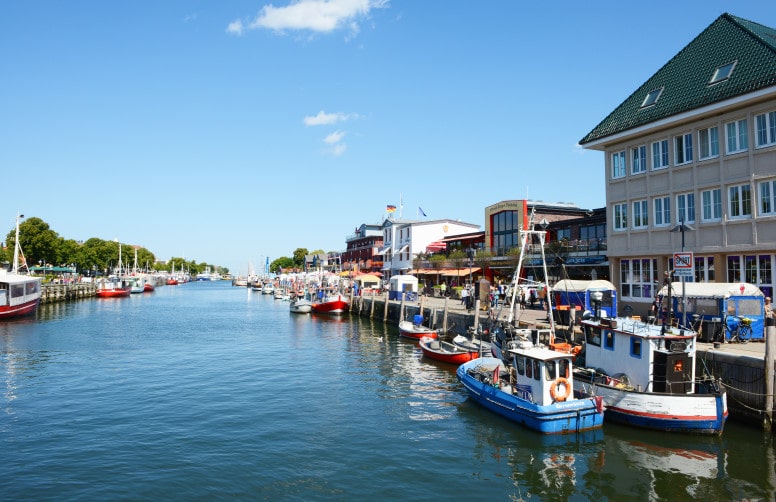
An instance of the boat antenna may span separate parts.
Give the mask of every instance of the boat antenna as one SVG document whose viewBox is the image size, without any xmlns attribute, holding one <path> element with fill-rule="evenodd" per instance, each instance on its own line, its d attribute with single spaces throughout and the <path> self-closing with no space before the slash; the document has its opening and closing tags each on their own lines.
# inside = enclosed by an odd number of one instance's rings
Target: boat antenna
<svg viewBox="0 0 776 502">
<path fill-rule="evenodd" d="M 26 260 L 21 249 L 19 240 L 20 232 L 19 228 L 20 226 L 20 220 L 24 218 L 24 214 L 18 214 L 16 220 L 15 239 L 14 248 L 14 252 L 12 269 L 12 273 L 17 274 L 19 270 L 19 257 L 21 254 L 22 262 L 29 272 L 29 269 L 26 264 Z"/>
</svg>

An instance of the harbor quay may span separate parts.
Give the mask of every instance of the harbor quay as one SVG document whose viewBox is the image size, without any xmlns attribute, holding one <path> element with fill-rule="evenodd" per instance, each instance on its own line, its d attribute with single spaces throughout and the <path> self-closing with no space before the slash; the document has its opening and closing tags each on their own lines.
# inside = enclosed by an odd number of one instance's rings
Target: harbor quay
<svg viewBox="0 0 776 502">
<path fill-rule="evenodd" d="M 776 353 L 776 327 L 766 328 L 765 341 L 753 341 L 746 343 L 708 343 L 697 341 L 696 360 L 696 378 L 706 373 L 710 374 L 722 383 L 727 391 L 729 415 L 732 420 L 768 430 L 773 430 L 773 390 L 776 385 L 776 367 L 766 368 L 766 349 L 770 347 L 770 354 Z M 389 300 L 387 294 L 352 297 L 350 315 L 378 319 L 393 325 L 419 314 L 423 316 L 425 324 L 439 330 L 441 335 L 451 337 L 472 332 L 469 330 L 488 326 L 491 319 L 508 320 L 509 304 L 492 310 L 474 309 L 468 310 L 459 299 L 419 295 L 416 301 Z M 547 311 L 539 309 L 523 309 L 514 321 L 518 327 L 544 329 L 550 327 Z M 555 324 L 556 336 L 569 341 L 581 341 L 582 333 L 577 325 L 572 331 L 567 325 Z"/>
</svg>

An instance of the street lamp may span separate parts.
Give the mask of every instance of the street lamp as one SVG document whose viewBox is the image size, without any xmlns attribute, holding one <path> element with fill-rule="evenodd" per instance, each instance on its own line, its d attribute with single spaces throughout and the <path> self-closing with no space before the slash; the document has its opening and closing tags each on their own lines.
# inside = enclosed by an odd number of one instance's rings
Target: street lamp
<svg viewBox="0 0 776 502">
<path fill-rule="evenodd" d="M 680 223 L 671 229 L 670 232 L 681 232 L 681 251 L 684 252 L 685 246 L 685 231 L 694 231 L 694 228 L 686 224 L 685 225 L 683 215 L 680 219 Z M 682 291 L 682 326 L 686 326 L 686 296 L 685 275 L 681 275 Z"/>
<path fill-rule="evenodd" d="M 600 306 L 602 302 L 603 298 L 603 291 L 593 291 L 589 294 L 594 307 L 594 319 L 597 321 L 600 317 Z"/>
</svg>

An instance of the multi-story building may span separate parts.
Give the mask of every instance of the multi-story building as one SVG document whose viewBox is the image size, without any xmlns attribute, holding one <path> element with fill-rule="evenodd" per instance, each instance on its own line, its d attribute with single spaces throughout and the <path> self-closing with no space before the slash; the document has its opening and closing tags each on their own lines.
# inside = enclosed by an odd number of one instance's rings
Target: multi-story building
<svg viewBox="0 0 776 502">
<path fill-rule="evenodd" d="M 383 247 L 383 233 L 381 225 L 375 224 L 363 224 L 356 228 L 354 234 L 346 238 L 346 250 L 342 253 L 341 258 L 342 265 L 344 270 L 356 272 L 381 272 L 383 267 L 383 256 L 377 252 Z"/>
<path fill-rule="evenodd" d="M 580 141 L 583 147 L 605 152 L 608 257 L 613 281 L 619 290 L 621 304 L 631 304 L 636 310 L 649 304 L 665 272 L 671 271 L 675 253 L 692 252 L 695 282 L 748 282 L 759 286 L 767 296 L 772 296 L 775 283 L 772 271 L 776 265 L 776 29 L 724 13 L 654 74 Z"/>
<path fill-rule="evenodd" d="M 431 220 L 396 220 L 390 217 L 385 220 L 381 226 L 382 231 L 383 247 L 377 253 L 383 256 L 383 273 L 385 279 L 395 275 L 405 274 L 413 269 L 413 259 L 420 253 L 424 253 L 427 247 L 432 243 L 443 240 L 447 236 L 473 232 L 480 229 L 478 225 L 449 219 Z"/>
</svg>

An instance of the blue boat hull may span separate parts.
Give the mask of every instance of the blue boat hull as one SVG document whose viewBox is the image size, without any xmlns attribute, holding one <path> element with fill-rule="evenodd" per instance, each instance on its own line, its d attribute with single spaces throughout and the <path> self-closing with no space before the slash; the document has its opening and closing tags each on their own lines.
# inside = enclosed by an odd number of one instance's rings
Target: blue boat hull
<svg viewBox="0 0 776 502">
<path fill-rule="evenodd" d="M 456 376 L 466 389 L 473 400 L 484 407 L 506 418 L 538 432 L 545 434 L 570 434 L 602 427 L 603 423 L 603 414 L 598 408 L 594 399 L 575 399 L 544 406 L 537 405 L 525 399 L 502 391 L 488 382 L 483 382 L 471 375 L 468 370 L 479 365 L 481 360 L 477 359 L 461 365 L 456 372 Z"/>
</svg>

